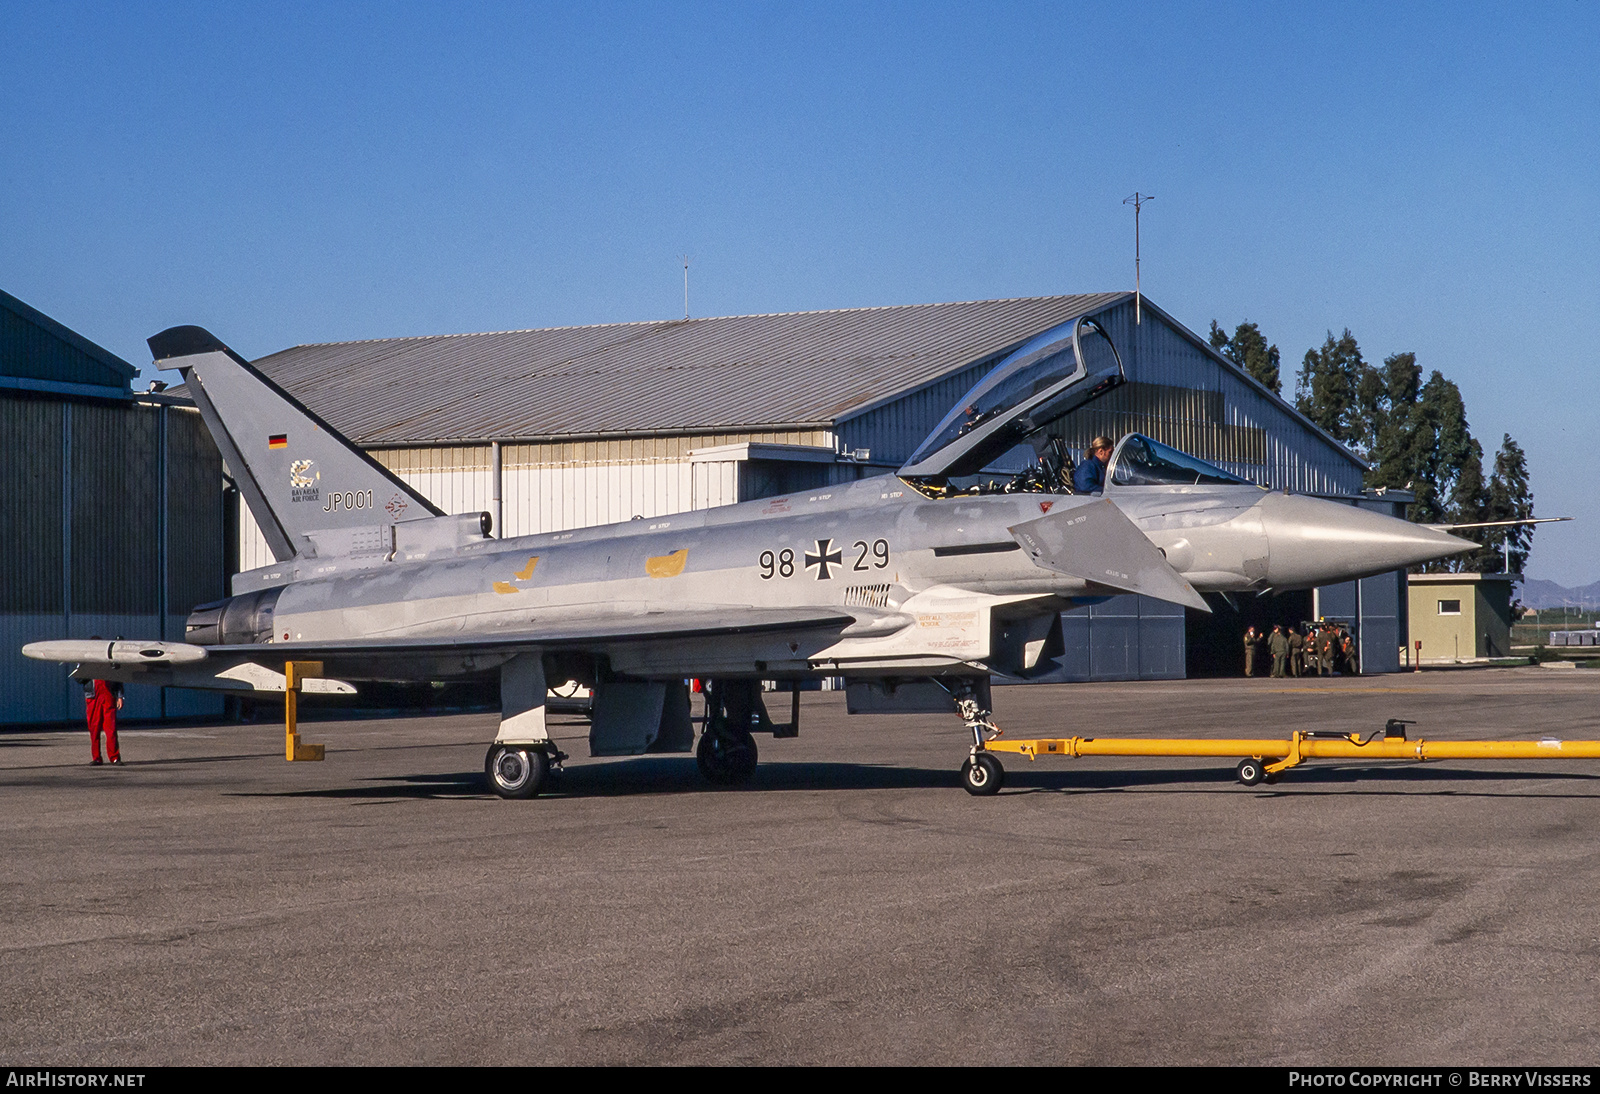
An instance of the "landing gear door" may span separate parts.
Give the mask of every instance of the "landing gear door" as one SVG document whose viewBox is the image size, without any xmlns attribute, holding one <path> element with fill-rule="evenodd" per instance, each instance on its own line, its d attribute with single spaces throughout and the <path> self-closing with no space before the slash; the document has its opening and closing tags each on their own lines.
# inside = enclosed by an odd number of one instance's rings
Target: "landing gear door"
<svg viewBox="0 0 1600 1094">
<path fill-rule="evenodd" d="M 666 752 L 689 752 L 693 744 L 693 726 L 691 721 L 687 686 L 681 682 L 608 681 L 600 684 L 595 693 L 590 734 L 590 752 L 592 756 L 616 756 Z"/>
</svg>

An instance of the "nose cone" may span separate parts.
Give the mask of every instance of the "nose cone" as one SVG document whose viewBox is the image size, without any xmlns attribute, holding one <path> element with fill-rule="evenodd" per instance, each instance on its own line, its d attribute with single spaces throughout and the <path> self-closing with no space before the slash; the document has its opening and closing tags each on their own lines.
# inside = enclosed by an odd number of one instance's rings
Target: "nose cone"
<svg viewBox="0 0 1600 1094">
<path fill-rule="evenodd" d="M 1271 494 L 1263 498 L 1258 505 L 1269 547 L 1267 583 L 1274 588 L 1300 588 L 1333 583 L 1400 569 L 1476 549 L 1479 544 L 1436 530 L 1351 505 L 1294 495 Z"/>
</svg>

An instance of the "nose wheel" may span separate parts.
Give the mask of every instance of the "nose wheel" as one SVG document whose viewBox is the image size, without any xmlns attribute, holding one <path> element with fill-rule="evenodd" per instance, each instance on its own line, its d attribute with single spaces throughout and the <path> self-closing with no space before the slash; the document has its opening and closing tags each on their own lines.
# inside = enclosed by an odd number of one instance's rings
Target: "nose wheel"
<svg viewBox="0 0 1600 1094">
<path fill-rule="evenodd" d="M 985 752 L 975 752 L 963 765 L 961 771 L 962 786 L 970 794 L 977 796 L 989 796 L 998 793 L 1004 783 L 1004 769 L 1000 762 L 993 756 Z"/>
</svg>

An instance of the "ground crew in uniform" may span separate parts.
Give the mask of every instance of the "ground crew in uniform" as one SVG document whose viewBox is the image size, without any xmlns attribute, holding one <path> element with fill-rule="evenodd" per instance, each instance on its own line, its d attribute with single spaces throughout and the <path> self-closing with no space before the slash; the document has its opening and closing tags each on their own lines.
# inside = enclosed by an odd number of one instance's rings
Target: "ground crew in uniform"
<svg viewBox="0 0 1600 1094">
<path fill-rule="evenodd" d="M 1244 675 L 1248 678 L 1253 676 L 1254 664 L 1257 650 L 1260 640 L 1260 636 L 1253 625 L 1248 627 L 1243 637 L 1244 657 Z"/>
<path fill-rule="evenodd" d="M 1317 639 L 1318 669 L 1318 674 L 1329 676 L 1333 675 L 1335 644 L 1330 628 L 1324 625 L 1320 631 Z"/>
<path fill-rule="evenodd" d="M 1302 672 L 1306 640 L 1292 624 L 1289 628 L 1287 638 L 1289 646 L 1289 671 L 1295 677 L 1300 677 Z"/>
<path fill-rule="evenodd" d="M 1285 664 L 1289 651 L 1289 642 L 1284 633 L 1281 625 L 1274 625 L 1273 631 L 1268 640 L 1268 646 L 1272 659 L 1271 676 L 1275 678 L 1286 677 Z"/>
<path fill-rule="evenodd" d="M 93 680 L 85 684 L 86 715 L 91 741 L 91 765 L 101 765 L 100 734 L 104 731 L 106 742 L 106 759 L 113 765 L 121 765 L 116 726 L 117 712 L 123 705 L 123 687 L 122 683 Z"/>
<path fill-rule="evenodd" d="M 1355 675 L 1359 673 L 1357 662 L 1355 643 L 1351 634 L 1347 632 L 1343 636 L 1340 645 L 1340 651 L 1343 661 L 1343 670 L 1346 674 Z"/>
</svg>

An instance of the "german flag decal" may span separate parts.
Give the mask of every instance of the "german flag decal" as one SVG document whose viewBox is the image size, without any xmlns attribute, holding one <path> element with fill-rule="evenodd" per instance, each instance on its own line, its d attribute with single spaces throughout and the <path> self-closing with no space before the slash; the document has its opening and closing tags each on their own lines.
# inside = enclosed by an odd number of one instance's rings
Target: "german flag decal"
<svg viewBox="0 0 1600 1094">
<path fill-rule="evenodd" d="M 277 435 L 270 435 L 268 439 L 268 445 L 269 449 L 282 449 L 287 447 L 287 436 L 282 433 Z"/>
</svg>

